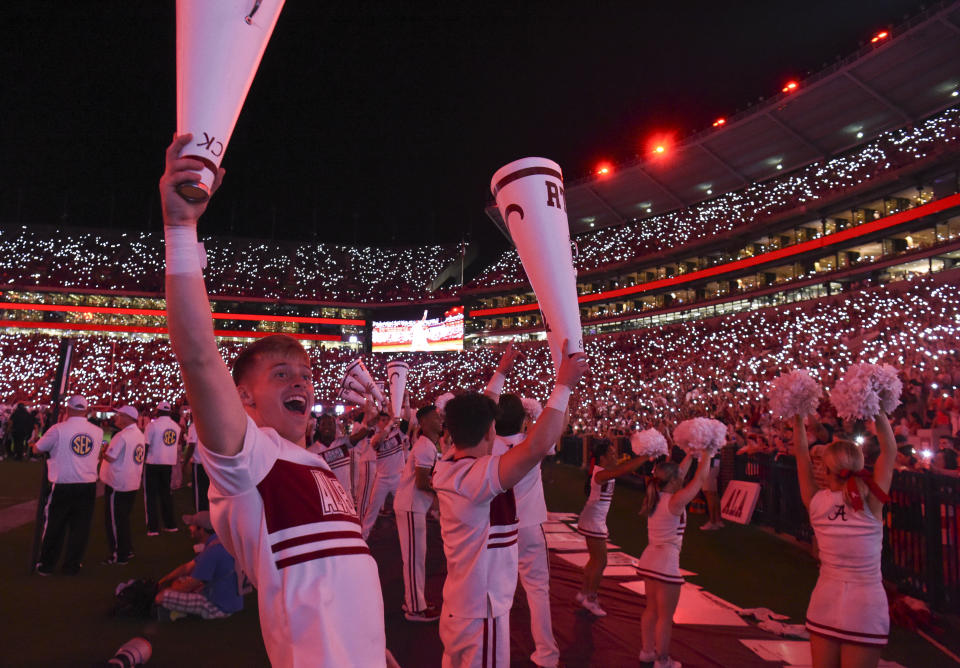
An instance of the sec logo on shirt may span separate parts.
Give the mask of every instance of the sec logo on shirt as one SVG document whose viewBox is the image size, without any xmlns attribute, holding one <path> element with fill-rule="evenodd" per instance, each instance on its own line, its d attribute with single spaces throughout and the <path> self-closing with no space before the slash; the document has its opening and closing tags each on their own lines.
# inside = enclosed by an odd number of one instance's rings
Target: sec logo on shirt
<svg viewBox="0 0 960 668">
<path fill-rule="evenodd" d="M 93 440 L 88 434 L 80 433 L 73 436 L 70 442 L 71 444 L 71 448 L 76 455 L 81 456 L 85 456 L 91 453 L 93 449 Z"/>
<path fill-rule="evenodd" d="M 165 445 L 170 446 L 174 445 L 177 440 L 177 436 L 175 431 L 171 429 L 163 430 L 162 436 L 162 440 Z"/>
<path fill-rule="evenodd" d="M 133 459 L 136 464 L 142 464 L 144 460 L 145 449 L 143 444 L 139 444 L 135 447 L 133 455 Z"/>
</svg>

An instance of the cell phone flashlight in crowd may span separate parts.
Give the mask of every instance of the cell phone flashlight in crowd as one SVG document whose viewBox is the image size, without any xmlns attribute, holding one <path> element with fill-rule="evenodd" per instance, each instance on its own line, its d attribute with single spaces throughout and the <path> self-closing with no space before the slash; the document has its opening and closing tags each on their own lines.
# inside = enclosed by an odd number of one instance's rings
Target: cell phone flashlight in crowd
<svg viewBox="0 0 960 668">
<path fill-rule="evenodd" d="M 150 642 L 141 637 L 134 637 L 128 641 L 118 649 L 114 657 L 108 661 L 107 665 L 112 667 L 129 668 L 144 664 L 152 657 L 152 646 Z"/>
<path fill-rule="evenodd" d="M 939 387 L 937 383 L 931 383 L 930 388 L 931 386 L 931 389 L 935 390 Z"/>
<path fill-rule="evenodd" d="M 933 455 L 932 451 L 928 449 L 925 449 L 920 452 L 922 458 L 927 460 L 932 459 Z"/>
</svg>

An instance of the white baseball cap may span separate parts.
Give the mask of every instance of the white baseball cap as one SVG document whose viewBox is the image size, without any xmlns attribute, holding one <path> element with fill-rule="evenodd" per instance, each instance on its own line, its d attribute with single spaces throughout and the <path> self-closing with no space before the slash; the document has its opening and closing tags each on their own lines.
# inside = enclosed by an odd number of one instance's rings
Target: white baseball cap
<svg viewBox="0 0 960 668">
<path fill-rule="evenodd" d="M 78 410 L 88 410 L 88 403 L 86 398 L 82 396 L 78 395 L 74 395 L 68 399 L 67 403 L 67 407 L 71 409 Z"/>
<path fill-rule="evenodd" d="M 134 420 L 138 419 L 139 414 L 137 409 L 129 405 L 125 405 L 116 410 L 116 412 L 124 415 Z"/>
<path fill-rule="evenodd" d="M 162 401 L 158 403 L 157 408 L 158 411 L 171 412 L 172 408 L 170 403 L 167 401 Z"/>
</svg>

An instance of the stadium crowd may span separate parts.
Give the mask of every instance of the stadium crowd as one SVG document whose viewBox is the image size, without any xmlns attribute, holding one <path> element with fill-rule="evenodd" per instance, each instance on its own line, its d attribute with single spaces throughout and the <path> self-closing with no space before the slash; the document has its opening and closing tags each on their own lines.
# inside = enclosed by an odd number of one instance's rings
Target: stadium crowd
<svg viewBox="0 0 960 668">
<path fill-rule="evenodd" d="M 922 429 L 944 427 L 953 435 L 960 426 L 960 402 L 954 396 L 960 386 L 960 287 L 926 277 L 888 287 L 871 288 L 782 307 L 586 339 L 586 349 L 593 363 L 590 376 L 577 392 L 572 425 L 576 432 L 612 436 L 651 426 L 663 427 L 695 415 L 712 415 L 732 426 L 732 436 L 738 443 L 771 450 L 782 440 L 766 403 L 767 382 L 785 370 L 805 367 L 827 390 L 852 362 L 889 363 L 900 369 L 905 386 L 903 405 L 895 416 L 897 433 L 909 438 Z M 161 400 L 175 399 L 182 393 L 179 372 L 166 340 L 125 340 L 86 335 L 79 340 L 72 380 L 73 391 L 85 394 L 95 406 L 128 403 L 146 408 Z M 489 347 L 457 353 L 370 354 L 364 359 L 374 377 L 383 378 L 385 362 L 400 356 L 410 364 L 409 391 L 415 402 L 428 403 L 451 387 L 482 388 L 500 353 Z M 0 396 L 7 405 L 43 403 L 50 385 L 57 354 L 56 340 L 41 334 L 0 334 Z M 553 382 L 548 348 L 541 341 L 520 344 L 523 355 L 505 390 L 544 400 Z M 356 356 L 350 350 L 310 348 L 319 405 L 330 411 L 347 364 Z M 220 341 L 221 352 L 229 364 L 244 345 L 237 341 Z"/>
<path fill-rule="evenodd" d="M 575 264 L 580 275 L 634 260 L 639 256 L 691 244 L 737 228 L 752 225 L 766 218 L 854 188 L 863 183 L 917 162 L 960 139 L 960 109 L 954 108 L 909 128 L 885 133 L 875 140 L 847 154 L 816 163 L 778 179 L 751 185 L 741 190 L 722 195 L 695 206 L 646 219 L 582 234 L 574 239 L 577 249 Z M 467 285 L 467 289 L 526 285 L 526 277 L 516 251 L 511 248 Z"/>
<path fill-rule="evenodd" d="M 458 245 L 426 245 L 414 247 L 358 247 L 319 243 L 264 242 L 217 237 L 204 240 L 208 261 L 206 280 L 210 295 L 222 297 L 256 295 L 269 299 L 281 298 L 362 303 L 379 303 L 436 297 L 439 292 L 429 292 L 430 283 L 459 255 Z M 0 229 L 0 284 L 9 287 L 49 287 L 153 293 L 163 293 L 163 236 L 148 232 L 78 231 L 24 226 Z"/>
</svg>

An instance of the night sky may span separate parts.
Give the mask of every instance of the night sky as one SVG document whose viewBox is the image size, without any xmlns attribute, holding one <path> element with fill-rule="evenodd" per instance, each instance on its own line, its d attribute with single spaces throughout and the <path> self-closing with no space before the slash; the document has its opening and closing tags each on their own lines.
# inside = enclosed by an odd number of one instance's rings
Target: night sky
<svg viewBox="0 0 960 668">
<path fill-rule="evenodd" d="M 202 222 L 202 232 L 380 245 L 457 241 L 466 233 L 489 254 L 506 244 L 484 214 L 490 175 L 505 162 L 530 154 L 556 159 L 569 179 L 587 175 L 601 159 L 626 160 L 638 154 L 652 132 L 674 132 L 679 139 L 778 91 L 789 78 L 800 78 L 851 52 L 878 30 L 895 26 L 921 9 L 921 3 L 899 0 L 567 3 L 559 2 L 326 2 L 287 0 L 224 159 L 228 177 Z M 159 230 L 161 224 L 156 188 L 165 148 L 175 127 L 175 33 L 173 0 L 109 2 L 19 1 L 3 2 L 0 24 L 3 73 L 0 79 L 0 221 Z"/>
</svg>

